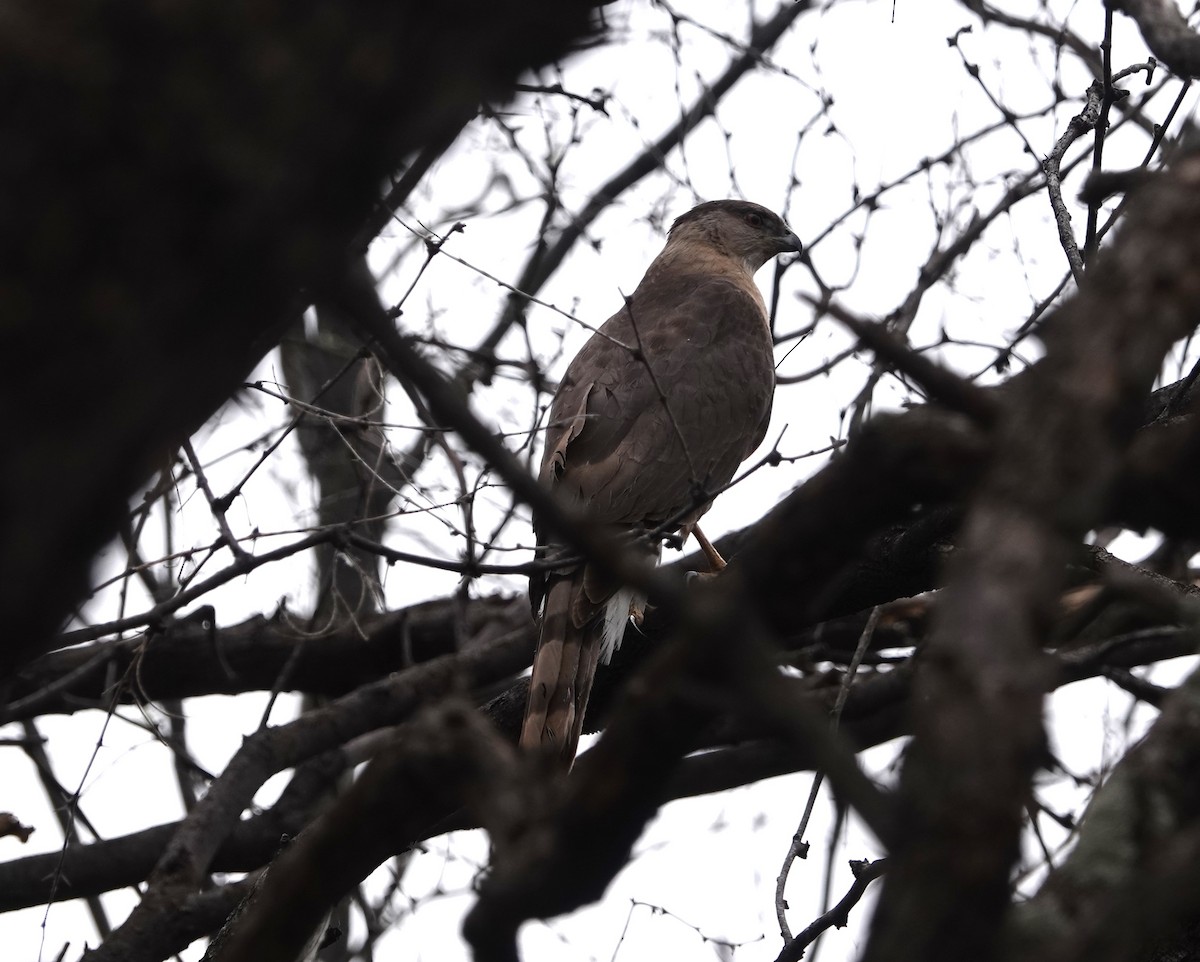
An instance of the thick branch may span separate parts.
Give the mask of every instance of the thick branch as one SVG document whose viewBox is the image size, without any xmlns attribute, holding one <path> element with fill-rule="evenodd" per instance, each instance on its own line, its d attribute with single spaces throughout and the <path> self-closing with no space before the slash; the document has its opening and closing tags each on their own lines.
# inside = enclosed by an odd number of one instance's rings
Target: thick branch
<svg viewBox="0 0 1200 962">
<path fill-rule="evenodd" d="M 1015 911 L 1007 932 L 1005 958 L 1049 962 L 1132 958 L 1174 930 L 1175 925 L 1195 919 L 1196 863 L 1200 840 L 1200 727 L 1195 723 L 1200 709 L 1200 672 L 1195 672 L 1167 698 L 1164 710 L 1147 737 L 1125 755 L 1091 802 L 1081 826 L 1078 842 L 1065 862 L 1053 871 L 1037 895 Z"/>
<path fill-rule="evenodd" d="M 1009 873 L 1018 853 L 1019 831 L 1032 773 L 1042 751 L 1041 704 L 1049 679 L 1041 647 L 1064 575 L 1068 546 L 1104 517 L 1146 396 L 1169 346 L 1190 331 L 1200 307 L 1200 158 L 1193 155 L 1139 195 L 1117 240 L 1082 290 L 1046 326 L 1047 356 L 1013 384 L 999 422 L 991 464 L 964 526 L 950 580 L 939 607 L 939 619 L 917 675 L 915 729 L 902 776 L 905 834 L 885 883 L 866 956 L 868 961 L 901 957 L 989 959 L 997 953 L 997 932 L 1009 902 Z"/>
<path fill-rule="evenodd" d="M 280 854 L 266 874 L 252 902 L 225 934 L 213 962 L 292 962 L 331 906 L 384 860 L 428 834 L 436 821 L 471 797 L 483 798 L 487 787 L 512 765 L 512 753 L 470 708 L 452 703 L 427 711 L 396 732 L 394 744 L 378 755 L 338 802 Z"/>
<path fill-rule="evenodd" d="M 386 725 L 399 723 L 418 708 L 454 692 L 497 680 L 518 670 L 528 658 L 525 635 L 518 633 L 460 655 L 443 657 L 363 688 L 354 693 L 304 715 L 289 724 L 261 730 L 246 739 L 222 775 L 183 822 L 158 860 L 143 899 L 128 919 L 106 943 L 84 956 L 89 962 L 142 958 L 147 939 L 153 938 L 154 919 L 195 889 L 210 867 L 214 855 L 257 790 L 269 776 L 308 757 L 342 744 L 346 739 Z"/>
<path fill-rule="evenodd" d="M 294 625 L 287 611 L 268 618 L 256 617 L 235 626 L 218 627 L 199 618 L 175 621 L 160 633 L 125 641 L 112 641 L 51 653 L 31 663 L 12 679 L 6 693 L 8 705 L 0 709 L 0 720 L 14 720 L 109 705 L 111 680 L 126 677 L 136 660 L 137 687 L 119 690 L 117 700 L 124 703 L 276 689 L 286 666 L 284 690 L 338 697 L 418 663 L 472 647 L 513 632 L 525 632 L 531 653 L 535 640 L 528 604 L 524 598 L 494 596 L 467 600 L 445 598 L 342 624 L 325 634 L 315 636 Z"/>
</svg>

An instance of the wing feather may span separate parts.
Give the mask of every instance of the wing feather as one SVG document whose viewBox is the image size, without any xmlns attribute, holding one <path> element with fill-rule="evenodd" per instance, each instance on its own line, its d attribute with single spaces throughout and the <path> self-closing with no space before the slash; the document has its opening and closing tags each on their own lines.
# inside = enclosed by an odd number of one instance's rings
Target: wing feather
<svg viewBox="0 0 1200 962">
<path fill-rule="evenodd" d="M 561 426 L 543 461 L 542 477 L 569 502 L 585 507 L 589 517 L 599 523 L 657 523 L 689 507 L 700 484 L 710 491 L 727 483 L 740 463 L 760 443 L 770 413 L 774 382 L 772 343 L 759 293 L 723 276 L 683 275 L 668 280 L 660 277 L 647 297 L 636 296 L 601 328 L 606 337 L 593 337 L 570 366 L 551 412 L 551 424 Z M 642 354 L 626 347 L 640 342 Z"/>
</svg>

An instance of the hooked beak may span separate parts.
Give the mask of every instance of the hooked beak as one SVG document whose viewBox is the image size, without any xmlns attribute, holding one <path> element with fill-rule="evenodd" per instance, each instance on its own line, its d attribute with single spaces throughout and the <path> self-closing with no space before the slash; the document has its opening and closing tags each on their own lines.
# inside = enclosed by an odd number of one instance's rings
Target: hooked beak
<svg viewBox="0 0 1200 962">
<path fill-rule="evenodd" d="M 799 253 L 803 251 L 803 245 L 797 236 L 790 229 L 786 229 L 778 238 L 779 252 L 784 252 L 793 251 Z"/>
</svg>

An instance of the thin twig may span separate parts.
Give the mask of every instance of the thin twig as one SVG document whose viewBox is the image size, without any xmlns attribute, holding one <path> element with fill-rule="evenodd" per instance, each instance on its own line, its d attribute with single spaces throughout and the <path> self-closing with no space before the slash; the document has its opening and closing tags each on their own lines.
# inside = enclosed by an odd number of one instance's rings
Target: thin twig
<svg viewBox="0 0 1200 962">
<path fill-rule="evenodd" d="M 341 529 L 326 529 L 278 549 L 258 555 L 244 554 L 226 568 L 182 592 L 142 613 L 63 633 L 58 636 L 56 647 L 65 647 L 116 633 L 157 623 L 217 587 L 267 564 L 323 544 L 338 540 L 342 537 Z"/>
<path fill-rule="evenodd" d="M 227 497 L 219 499 L 215 497 L 208 481 L 202 464 L 195 451 L 190 439 L 186 439 L 182 444 L 182 448 L 188 460 L 196 479 L 197 484 L 203 493 L 226 546 L 238 561 L 244 561 L 248 556 L 229 527 L 226 515 L 231 499 Z"/>
<path fill-rule="evenodd" d="M 835 303 L 819 301 L 802 294 L 801 298 L 812 304 L 818 310 L 827 313 L 845 326 L 881 360 L 910 377 L 927 392 L 930 398 L 969 415 L 982 425 L 989 425 L 995 422 L 998 409 L 993 399 L 966 379 L 915 352 L 906 342 L 876 322 L 870 322 L 856 316 Z"/>
<path fill-rule="evenodd" d="M 871 882 L 880 877 L 886 870 L 888 859 L 882 858 L 874 861 L 851 861 L 850 865 L 855 879 L 845 896 L 832 908 L 815 920 L 786 944 L 777 957 L 776 962 L 797 962 L 803 955 L 805 949 L 822 933 L 831 927 L 843 927 L 847 924 L 849 912 L 862 898 Z"/>
<path fill-rule="evenodd" d="M 786 918 L 787 904 L 785 896 L 786 883 L 792 866 L 797 858 L 806 858 L 810 847 L 803 837 L 813 810 L 816 798 L 824 778 L 823 771 L 818 770 L 814 776 L 803 814 L 777 878 L 775 897 L 776 915 L 782 938 L 789 944 L 794 941 Z M 879 621 L 881 606 L 876 606 L 872 611 L 861 634 L 853 657 L 844 675 L 831 716 L 831 730 L 837 730 L 849 690 Z M 804 930 L 809 931 L 816 923 Z"/>
</svg>

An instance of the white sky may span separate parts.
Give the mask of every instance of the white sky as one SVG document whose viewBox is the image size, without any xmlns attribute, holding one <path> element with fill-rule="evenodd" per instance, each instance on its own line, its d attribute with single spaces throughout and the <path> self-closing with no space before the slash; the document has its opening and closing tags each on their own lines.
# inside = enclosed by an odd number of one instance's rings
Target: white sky
<svg viewBox="0 0 1200 962">
<path fill-rule="evenodd" d="M 680 185 L 666 212 L 668 221 L 695 202 L 731 194 L 730 160 L 744 195 L 779 210 L 786 203 L 797 130 L 815 114 L 818 88 L 832 93 L 837 133 L 808 135 L 799 154 L 799 187 L 790 199 L 790 222 L 806 242 L 849 206 L 855 181 L 867 192 L 998 116 L 945 38 L 969 23 L 976 28 L 959 42 L 991 90 L 1016 112 L 1045 106 L 1056 67 L 1048 45 L 1037 48 L 1035 65 L 1022 35 L 981 29 L 960 5 L 906 1 L 891 2 L 848 2 L 804 18 L 770 57 L 798 79 L 775 74 L 746 78 L 685 148 L 670 157 L 669 174 Z M 780 948 L 773 906 L 774 881 L 807 794 L 810 777 L 801 774 L 665 808 L 602 903 L 565 920 L 527 925 L 521 940 L 526 960 L 725 958 L 709 939 L 735 942 L 739 962 L 772 960 Z M 725 44 L 686 24 L 680 26 L 682 69 L 661 36 L 670 23 L 661 9 L 639 1 L 609 11 L 628 41 L 590 51 L 566 65 L 563 81 L 568 90 L 611 90 L 610 120 L 581 110 L 582 139 L 563 163 L 561 190 L 568 208 L 578 210 L 595 186 L 678 118 L 677 86 L 688 103 L 730 56 Z M 886 314 L 906 295 L 936 236 L 929 201 L 958 204 L 954 224 L 997 201 L 1009 171 L 1029 169 L 1014 135 L 990 137 L 963 159 L 980 187 L 969 191 L 943 168 L 888 197 L 873 218 L 856 264 L 853 235 L 866 223 L 859 214 L 812 252 L 825 280 L 849 284 L 841 303 L 863 313 Z M 930 292 L 910 336 L 916 345 L 932 343 L 943 325 L 958 338 L 999 345 L 1057 283 L 1066 266 L 1042 195 L 996 223 L 956 272 L 955 289 Z M 59 779 L 70 788 L 83 783 L 83 808 L 108 838 L 182 815 L 166 751 L 142 728 L 87 712 L 44 724 Z M 663 240 L 644 215 L 667 193 L 660 175 L 630 192 L 602 216 L 589 235 L 606 239 L 598 250 L 581 244 L 540 297 L 596 325 L 620 305 Z M 433 840 L 407 873 L 402 889 L 418 906 L 377 947 L 378 960 L 468 958 L 456 931 L 487 846 L 479 832 Z M 507 181 L 492 177 L 506 145 L 496 132 L 474 127 L 433 169 L 403 222 L 445 229 L 448 212 L 485 194 L 488 210 L 539 193 L 538 179 L 510 154 L 500 165 Z M 404 325 L 472 346 L 494 322 L 505 293 L 493 282 L 449 258 L 436 258 L 405 306 Z M 1119 753 L 1128 698 L 1102 684 L 1069 687 L 1054 697 L 1054 741 L 1073 773 L 1096 771 Z M 779 389 L 770 440 L 786 428 L 781 450 L 798 455 L 843 434 L 839 416 L 870 370 L 866 356 L 841 364 L 831 376 Z M 309 521 L 313 492 L 290 445 L 250 482 L 229 517 L 236 532 L 294 531 Z M 217 492 L 229 489 L 257 455 L 237 450 L 284 418 L 279 402 L 252 396 L 249 404 L 227 407 L 195 440 Z M 473 218 L 445 249 L 496 278 L 513 281 L 534 235 L 541 208 L 531 203 L 503 216 Z M 190 733 L 200 763 L 217 772 L 260 720 L 265 697 L 195 699 L 189 705 Z M 0 916 L 0 942 L 11 959 L 53 958 L 68 940 L 71 959 L 94 933 L 81 902 L 53 906 L 41 948 L 42 909 Z M 232 624 L 284 601 L 299 611 L 312 599 L 307 558 L 259 570 L 215 596 L 220 624 Z M 27 846 L 0 838 L 2 859 L 55 850 L 62 840 L 28 761 L 15 749 L 0 753 L 1 805 L 38 829 Z M 716 503 L 705 526 L 710 537 L 752 521 L 823 462 L 813 459 L 757 475 Z M 825 791 L 809 834 L 814 854 L 793 868 L 788 894 L 794 931 L 818 915 L 830 805 Z M 562 100 L 524 98 L 505 117 L 523 143 L 538 157 L 569 121 Z M 412 281 L 421 253 L 400 254 L 410 234 L 398 223 L 370 251 L 386 295 L 397 299 Z M 458 514 L 447 508 L 404 519 L 388 536 L 398 547 L 453 557 L 447 530 Z M 475 410 L 498 427 L 527 428 L 533 412 L 522 387 L 502 381 L 474 396 Z M 565 330 L 565 351 L 550 372 L 557 375 L 588 332 L 552 310 L 533 306 L 528 315 L 532 341 L 547 359 Z M 399 607 L 453 590 L 456 576 L 399 566 L 387 575 L 388 602 Z M 1069 59 L 1057 75 L 1071 101 L 1050 121 L 1029 122 L 1022 129 L 1040 153 L 1048 152 L 1090 79 Z M 828 321 L 780 366 L 784 374 L 809 370 L 851 342 Z M 675 8 L 721 31 L 744 36 L 745 4 L 679 0 Z M 181 548 L 213 539 L 207 508 L 197 494 L 172 519 Z M 866 935 L 866 905 L 820 948 L 826 962 L 853 958 Z M 777 327 L 788 331 L 808 324 L 809 312 L 793 293 L 816 289 L 799 267 L 788 274 Z M 835 850 L 834 902 L 850 883 L 846 860 L 882 854 L 854 827 Z M 1098 41 L 1104 14 L 1099 0 L 1063 5 L 1074 29 Z M 1145 136 L 1112 137 L 1105 156 L 1114 169 L 1140 163 Z M 1146 50 L 1120 17 L 1113 61 L 1118 67 L 1144 59 Z M 980 369 L 991 356 L 983 349 L 949 348 L 937 356 L 965 373 Z M 85 617 L 99 622 L 115 615 L 121 600 L 113 588 L 85 607 Z M 885 745 L 862 756 L 869 772 L 887 774 L 895 749 Z M 889 377 L 876 393 L 877 407 L 900 404 L 905 392 Z M 1060 811 L 1078 804 L 1061 786 L 1045 786 L 1045 798 Z M 454 498 L 434 467 L 424 476 L 434 501 Z M 104 899 L 115 922 L 134 902 L 128 891 Z M 476 590 L 524 591 L 518 579 L 485 579 Z M 507 535 L 509 546 L 530 545 L 527 526 L 515 525 Z M 1172 84 L 1149 113 L 1160 120 L 1178 87 Z M 253 377 L 282 381 L 273 355 Z M 389 419 L 413 424 L 413 416 L 397 398 Z M 1133 559 L 1147 543 L 1130 537 L 1117 547 Z M 519 357 L 524 342 L 513 333 L 500 354 Z M 140 610 L 148 600 L 134 587 L 125 610 Z M 286 722 L 295 708 L 283 698 L 272 719 Z M 98 572 L 122 570 L 118 551 L 98 566 Z M 1006 8 L 1037 15 L 1039 3 L 1009 3 Z M 265 786 L 259 803 L 273 799 L 283 776 Z M 525 555 L 503 553 L 488 560 L 519 562 Z M 141 720 L 137 710 L 122 707 L 120 718 Z"/>
</svg>

